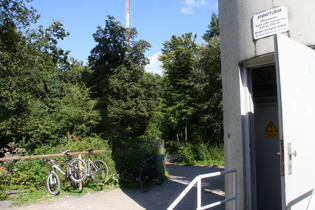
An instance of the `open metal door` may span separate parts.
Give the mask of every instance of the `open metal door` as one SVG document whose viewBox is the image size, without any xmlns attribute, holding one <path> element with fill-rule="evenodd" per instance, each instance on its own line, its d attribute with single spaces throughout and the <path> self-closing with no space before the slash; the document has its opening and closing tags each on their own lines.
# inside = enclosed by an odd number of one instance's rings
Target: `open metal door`
<svg viewBox="0 0 315 210">
<path fill-rule="evenodd" d="M 282 184 L 283 208 L 288 209 L 306 209 L 310 200 L 312 191 L 315 187 L 315 51 L 281 34 L 275 35 L 275 45 L 277 80 L 278 98 L 280 141 L 283 147 L 282 156 L 283 164 L 282 168 L 284 169 L 282 172 L 283 177 Z"/>
</svg>

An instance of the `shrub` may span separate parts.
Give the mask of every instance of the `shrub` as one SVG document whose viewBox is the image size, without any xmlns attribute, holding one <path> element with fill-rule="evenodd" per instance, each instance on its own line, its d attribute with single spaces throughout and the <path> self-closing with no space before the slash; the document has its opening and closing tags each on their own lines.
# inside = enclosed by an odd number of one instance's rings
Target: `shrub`
<svg viewBox="0 0 315 210">
<path fill-rule="evenodd" d="M 202 143 L 186 143 L 175 142 L 171 143 L 166 144 L 166 145 L 171 147 L 171 150 L 168 146 L 167 151 L 172 151 L 173 153 L 171 154 L 178 154 L 179 158 L 179 162 L 183 164 L 196 164 L 217 165 L 224 165 L 224 157 L 223 144 L 213 144 L 201 142 Z"/>
<path fill-rule="evenodd" d="M 39 157 L 38 159 L 30 159 L 14 161 L 0 162 L 0 199 L 5 199 L 6 197 L 5 190 L 24 190 L 33 191 L 43 189 L 45 189 L 45 183 L 46 177 L 49 172 L 50 165 L 43 162 Z M 41 146 L 34 150 L 33 155 L 55 154 L 61 153 L 67 150 L 71 150 L 71 152 L 85 151 L 89 149 L 102 150 L 106 150 L 109 152 L 97 153 L 90 158 L 93 160 L 100 159 L 105 161 L 108 166 L 109 170 L 109 177 L 111 177 L 111 174 L 117 174 L 116 169 L 115 163 L 112 159 L 112 153 L 107 141 L 97 137 L 87 137 L 80 140 L 72 141 L 61 141 L 61 144 L 56 146 L 46 145 Z M 64 177 L 60 176 L 61 180 Z M 110 182 L 105 184 L 111 184 Z M 113 179 L 109 179 L 113 181 L 114 183 Z"/>
<path fill-rule="evenodd" d="M 178 151 L 179 159 L 180 162 L 190 164 L 194 164 L 195 160 L 195 156 L 194 147 L 192 144 L 185 144 L 187 145 L 180 146 Z"/>
</svg>

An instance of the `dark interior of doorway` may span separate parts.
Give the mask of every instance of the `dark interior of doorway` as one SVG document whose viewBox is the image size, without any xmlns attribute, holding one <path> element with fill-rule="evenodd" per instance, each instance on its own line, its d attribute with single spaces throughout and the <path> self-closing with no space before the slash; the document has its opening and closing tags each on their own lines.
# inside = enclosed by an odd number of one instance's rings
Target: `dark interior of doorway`
<svg viewBox="0 0 315 210">
<path fill-rule="evenodd" d="M 271 66 L 266 66 L 258 68 L 252 69 L 252 80 L 253 98 L 254 104 L 277 103 L 277 90 L 276 77 L 275 66 L 273 65 Z"/>
<path fill-rule="evenodd" d="M 276 70 L 275 65 L 265 66 L 251 69 L 252 93 L 254 108 L 254 134 L 251 143 L 252 146 L 251 159 L 253 183 L 255 193 L 255 197 L 253 202 L 254 206 L 254 209 L 261 210 L 266 210 L 281 209 L 281 187 L 280 164 L 280 158 L 277 154 L 279 151 L 279 138 L 266 138 L 264 135 L 265 130 L 269 122 L 273 122 L 278 128 L 278 114 L 277 91 L 277 87 Z"/>
</svg>

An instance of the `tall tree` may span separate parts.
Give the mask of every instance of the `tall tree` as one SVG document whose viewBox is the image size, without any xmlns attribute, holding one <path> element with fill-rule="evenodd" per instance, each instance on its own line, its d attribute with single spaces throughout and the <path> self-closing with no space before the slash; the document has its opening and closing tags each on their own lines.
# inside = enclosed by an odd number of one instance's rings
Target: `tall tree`
<svg viewBox="0 0 315 210">
<path fill-rule="evenodd" d="M 196 134 L 206 141 L 218 142 L 222 142 L 223 138 L 223 116 L 222 93 L 221 59 L 220 54 L 219 21 L 216 14 L 212 13 L 211 21 L 203 37 L 207 44 L 200 45 L 200 49 L 196 55 L 194 63 L 194 67 L 192 73 L 193 88 L 195 93 L 197 109 L 198 111 L 195 116 L 197 123 L 193 130 L 197 133 Z"/>
<path fill-rule="evenodd" d="M 222 92 L 221 58 L 220 57 L 220 41 L 219 36 L 208 41 L 208 43 L 204 45 L 200 46 L 200 49 L 196 56 L 192 73 L 193 90 L 195 94 L 196 100 L 196 108 L 198 111 L 195 115 L 196 123 L 193 129 L 196 133 L 193 135 L 198 136 L 206 141 L 217 142 L 221 142 L 223 133 L 223 115 Z"/>
<path fill-rule="evenodd" d="M 30 61 L 26 59 L 29 52 L 25 46 L 27 42 L 21 31 L 21 29 L 25 30 L 31 23 L 36 22 L 38 17 L 35 15 L 36 11 L 32 9 L 28 9 L 21 0 L 1 0 L 0 3 L 0 90 L 1 88 L 0 97 L 0 120 L 1 118 L 0 126 L 1 136 L 0 145 L 1 147 L 14 138 L 21 130 L 20 122 L 21 112 L 26 112 L 28 109 L 28 101 L 31 96 L 27 93 L 23 93 L 27 86 L 26 82 L 31 72 L 24 74 L 23 69 L 27 66 L 32 65 Z"/>
<path fill-rule="evenodd" d="M 89 63 L 91 70 L 89 82 L 95 94 L 93 95 L 98 101 L 97 108 L 102 112 L 102 123 L 99 128 L 105 136 L 110 136 L 131 137 L 136 138 L 144 134 L 147 129 L 152 113 L 153 107 L 150 105 L 154 99 L 148 98 L 146 89 L 144 91 L 144 66 L 148 63 L 148 59 L 144 55 L 145 50 L 149 48 L 150 44 L 144 40 L 134 41 L 137 36 L 137 32 L 135 28 L 128 29 L 121 26 L 113 17 L 109 16 L 105 23 L 105 28 L 99 27 L 93 36 L 97 44 L 92 50 L 89 59 Z M 126 35 L 129 34 L 129 41 L 127 44 Z"/>
<path fill-rule="evenodd" d="M 116 21 L 114 17 L 108 15 L 108 18 L 105 22 L 105 27 L 103 28 L 99 26 L 97 29 L 96 33 L 93 34 L 94 39 L 97 44 L 91 51 L 91 55 L 89 57 L 89 66 L 93 73 L 92 74 L 89 80 L 93 91 L 96 93 L 95 97 L 101 97 L 107 92 L 108 88 L 108 80 L 111 75 L 115 74 L 114 70 L 121 65 L 125 65 L 128 60 L 143 67 L 149 62 L 147 58 L 145 58 L 144 53 L 151 45 L 147 42 L 143 40 L 135 41 L 136 35 L 137 37 L 137 32 L 135 28 L 128 29 L 121 26 L 120 22 Z M 128 33 L 130 42 L 128 44 L 126 38 Z"/>
<path fill-rule="evenodd" d="M 193 63 L 195 54 L 198 50 L 198 46 L 195 42 L 196 36 L 193 36 L 191 32 L 178 37 L 173 35 L 170 41 L 167 41 L 163 43 L 164 48 L 162 50 L 162 55 L 158 58 L 163 63 L 162 67 L 164 68 L 166 77 L 165 78 L 165 82 L 167 87 L 166 94 L 168 123 L 174 132 L 168 132 L 171 133 L 175 133 L 176 136 L 170 137 L 187 141 L 189 138 L 189 130 L 191 117 L 195 111 L 194 106 L 194 98 L 192 90 L 191 72 L 193 67 Z"/>
<path fill-rule="evenodd" d="M 206 41 L 208 42 L 209 41 L 215 37 L 216 37 L 220 36 L 219 27 L 219 19 L 216 13 L 213 12 L 211 16 L 211 20 L 209 25 L 208 26 L 208 30 L 206 30 L 206 32 L 203 36 L 202 38 Z"/>
</svg>

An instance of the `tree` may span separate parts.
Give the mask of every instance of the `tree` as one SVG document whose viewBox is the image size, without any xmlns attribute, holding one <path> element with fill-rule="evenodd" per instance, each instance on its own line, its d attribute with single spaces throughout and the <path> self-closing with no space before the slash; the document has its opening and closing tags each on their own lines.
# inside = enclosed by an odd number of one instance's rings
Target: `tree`
<svg viewBox="0 0 315 210">
<path fill-rule="evenodd" d="M 1 88 L 0 97 L 0 128 L 1 134 L 0 147 L 1 147 L 13 139 L 21 130 L 21 112 L 28 112 L 28 102 L 31 95 L 23 91 L 29 86 L 26 81 L 27 81 L 31 72 L 24 74 L 23 69 L 27 66 L 33 65 L 27 58 L 29 51 L 25 46 L 27 42 L 21 31 L 27 28 L 32 23 L 36 22 L 38 16 L 35 15 L 36 10 L 27 8 L 22 0 L 2 0 L 0 3 L 0 90 Z"/>
<path fill-rule="evenodd" d="M 211 20 L 209 25 L 208 26 L 208 30 L 206 30 L 206 32 L 203 36 L 202 38 L 206 41 L 208 42 L 215 37 L 218 37 L 220 35 L 219 28 L 219 19 L 217 15 L 213 12 L 211 16 Z"/>
<path fill-rule="evenodd" d="M 89 64 L 91 71 L 88 82 L 94 92 L 93 97 L 98 100 L 97 108 L 102 114 L 102 122 L 99 127 L 100 132 L 106 136 L 124 138 L 129 137 L 134 139 L 144 135 L 148 127 L 154 108 L 151 104 L 154 98 L 148 98 L 148 91 L 144 89 L 146 85 L 145 81 L 144 66 L 148 63 L 148 59 L 144 55 L 145 50 L 149 48 L 150 44 L 143 40 L 135 41 L 137 34 L 136 28 L 127 29 L 122 27 L 120 23 L 115 21 L 113 17 L 109 16 L 105 23 L 105 28 L 99 27 L 93 36 L 97 44 L 92 50 L 89 59 Z M 129 43 L 126 39 L 127 34 L 129 35 Z"/>
<path fill-rule="evenodd" d="M 194 106 L 194 98 L 192 90 L 191 75 L 195 54 L 198 50 L 198 46 L 195 42 L 196 36 L 193 36 L 191 32 L 178 37 L 173 35 L 170 41 L 166 41 L 163 45 L 162 54 L 158 59 L 163 63 L 162 67 L 164 68 L 166 77 L 165 76 L 166 92 L 166 110 L 168 118 L 167 122 L 174 132 L 168 132 L 171 133 L 175 133 L 176 136 L 170 137 L 187 141 L 189 137 L 189 129 L 191 117 L 195 111 Z"/>
<path fill-rule="evenodd" d="M 210 140 L 213 142 L 221 142 L 223 133 L 223 115 L 222 92 L 221 58 L 220 57 L 220 41 L 219 37 L 217 37 L 212 39 L 205 45 L 200 46 L 200 49 L 196 56 L 192 73 L 193 89 L 195 94 L 197 107 L 195 108 L 199 111 L 195 114 L 196 123 L 193 130 L 196 132 L 195 136 L 197 135 L 206 141 Z"/>
<path fill-rule="evenodd" d="M 200 49 L 196 55 L 193 68 L 192 74 L 193 88 L 195 93 L 196 99 L 197 111 L 195 116 L 197 123 L 193 130 L 195 131 L 197 135 L 204 139 L 208 139 L 214 142 L 221 142 L 223 138 L 223 115 L 222 92 L 221 58 L 220 55 L 219 21 L 217 15 L 213 12 L 208 29 L 203 37 L 208 43 L 200 46 Z"/>
<path fill-rule="evenodd" d="M 143 67 L 150 61 L 143 54 L 151 45 L 147 42 L 143 40 L 135 41 L 133 40 L 137 37 L 137 32 L 135 28 L 127 29 L 121 26 L 122 25 L 111 16 L 108 16 L 108 20 L 105 21 L 105 28 L 98 26 L 96 33 L 93 34 L 94 39 L 97 44 L 91 51 L 91 55 L 89 57 L 89 66 L 92 72 L 89 80 L 89 84 L 92 88 L 95 93 L 94 97 L 99 97 L 103 96 L 107 92 L 108 86 L 108 78 L 114 74 L 114 70 L 121 65 L 125 65 L 126 61 L 130 61 Z M 126 38 L 128 33 L 130 41 L 128 45 L 126 39 Z"/>
<path fill-rule="evenodd" d="M 35 14 L 35 10 L 27 8 L 22 1 L 15 0 L 11 1 L 2 0 L 0 10 L 1 17 L 0 24 L 0 33 L 1 37 L 0 42 L 0 119 L 0 128 L 1 148 L 9 142 L 15 142 L 29 150 L 34 150 L 38 144 L 47 144 L 45 143 L 57 144 L 67 136 L 87 135 L 92 132 L 98 121 L 98 117 L 97 112 L 93 110 L 96 102 L 89 98 L 90 91 L 84 85 L 79 75 L 86 69 L 74 61 L 71 64 L 68 59 L 68 52 L 58 48 L 58 40 L 63 39 L 68 35 L 60 22 L 53 22 L 47 29 L 41 26 L 37 29 L 30 29 L 30 24 L 36 21 L 38 16 Z"/>
</svg>

